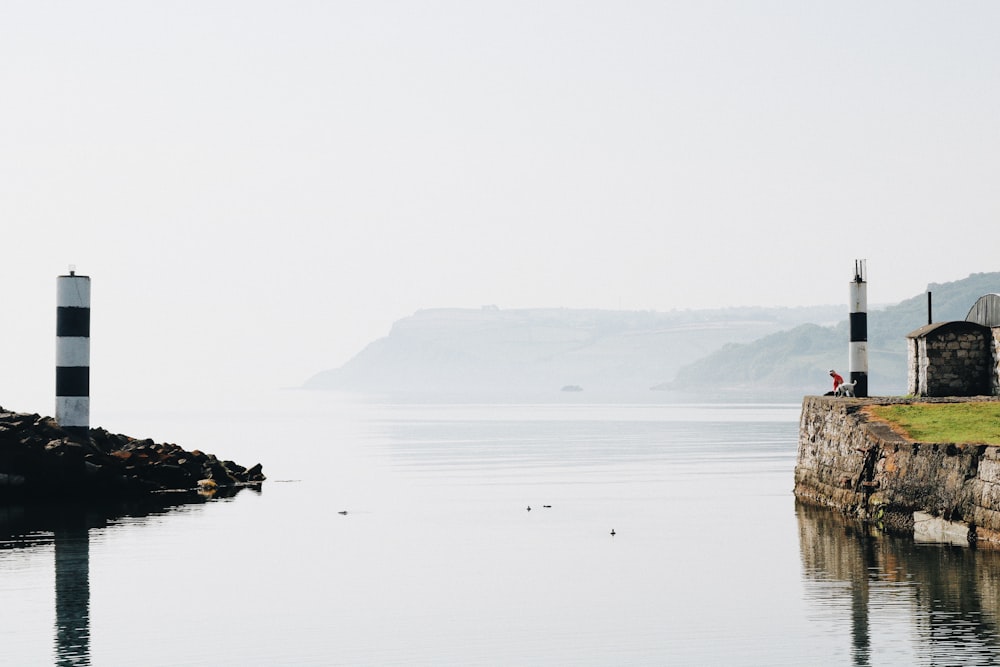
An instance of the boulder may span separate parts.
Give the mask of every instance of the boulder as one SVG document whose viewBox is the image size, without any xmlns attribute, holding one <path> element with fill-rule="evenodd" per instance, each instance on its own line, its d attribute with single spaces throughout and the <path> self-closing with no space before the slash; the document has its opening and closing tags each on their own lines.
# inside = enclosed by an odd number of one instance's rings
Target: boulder
<svg viewBox="0 0 1000 667">
<path fill-rule="evenodd" d="M 175 443 L 157 443 L 150 439 L 138 439 L 96 428 L 83 438 L 64 430 L 50 417 L 6 411 L 0 408 L 0 499 L 18 497 L 59 498 L 128 497 L 166 491 L 194 491 L 202 479 L 211 479 L 219 489 L 236 489 L 246 486 L 258 486 L 266 479 L 259 463 L 248 469 L 232 461 L 222 460 L 198 450 L 187 451 Z"/>
</svg>

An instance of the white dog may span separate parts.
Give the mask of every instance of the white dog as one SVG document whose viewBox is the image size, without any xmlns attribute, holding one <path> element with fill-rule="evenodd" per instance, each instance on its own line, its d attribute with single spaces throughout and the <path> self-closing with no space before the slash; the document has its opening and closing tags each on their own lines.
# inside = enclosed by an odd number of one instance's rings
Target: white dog
<svg viewBox="0 0 1000 667">
<path fill-rule="evenodd" d="M 851 382 L 845 382 L 838 386 L 835 392 L 835 396 L 840 397 L 855 397 L 855 392 L 856 380 Z"/>
</svg>

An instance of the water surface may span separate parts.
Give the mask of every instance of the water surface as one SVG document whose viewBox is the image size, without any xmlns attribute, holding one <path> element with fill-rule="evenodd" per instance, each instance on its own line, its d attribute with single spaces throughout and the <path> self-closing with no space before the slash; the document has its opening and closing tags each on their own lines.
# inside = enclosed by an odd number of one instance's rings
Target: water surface
<svg viewBox="0 0 1000 667">
<path fill-rule="evenodd" d="M 791 492 L 799 405 L 397 405 L 357 402 L 327 394 L 287 393 L 246 411 L 108 415 L 108 429 L 209 451 L 245 464 L 261 461 L 269 478 L 261 492 L 179 506 L 80 508 L 50 512 L 8 506 L 0 514 L 0 638 L 10 664 L 179 665 L 363 665 L 964 664 L 987 664 L 997 659 L 998 561 L 992 552 L 923 545 L 870 533 L 825 511 L 797 506 Z"/>
</svg>

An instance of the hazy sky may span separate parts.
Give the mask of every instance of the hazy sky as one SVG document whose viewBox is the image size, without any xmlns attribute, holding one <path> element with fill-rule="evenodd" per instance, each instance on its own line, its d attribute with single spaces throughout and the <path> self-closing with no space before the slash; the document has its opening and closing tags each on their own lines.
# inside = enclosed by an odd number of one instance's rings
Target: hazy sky
<svg viewBox="0 0 1000 667">
<path fill-rule="evenodd" d="M 71 263 L 93 279 L 92 392 L 96 406 L 192 391 L 211 399 L 238 387 L 298 385 L 316 371 L 339 366 L 402 317 L 427 307 L 579 307 L 664 310 L 739 305 L 846 304 L 854 259 L 867 258 L 870 302 L 895 302 L 919 293 L 929 284 L 1000 269 L 1000 38 L 1000 2 L 774 2 L 406 1 L 188 1 L 54 2 L 13 0 L 0 4 L 0 210 L 3 238 L 0 406 L 52 414 L 56 277 Z"/>
</svg>

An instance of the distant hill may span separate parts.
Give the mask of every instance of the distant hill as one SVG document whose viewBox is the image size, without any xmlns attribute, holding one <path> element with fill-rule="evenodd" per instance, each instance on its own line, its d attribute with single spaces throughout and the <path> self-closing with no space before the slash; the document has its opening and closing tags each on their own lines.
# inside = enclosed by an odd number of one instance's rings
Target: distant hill
<svg viewBox="0 0 1000 667">
<path fill-rule="evenodd" d="M 422 310 L 395 323 L 388 336 L 373 342 L 341 368 L 320 372 L 305 383 L 305 387 L 368 393 L 538 398 L 571 386 L 580 400 L 614 396 L 650 397 L 650 387 L 673 378 L 681 367 L 730 343 L 744 343 L 808 322 L 832 323 L 845 316 L 846 306 L 822 306 L 803 308 L 766 308 L 762 307 L 652 312 L 552 309 L 503 310 L 496 308 Z"/>
<path fill-rule="evenodd" d="M 848 371 L 848 343 L 847 304 L 799 308 L 760 307 L 652 312 L 552 309 L 501 310 L 497 308 L 424 310 L 396 322 L 387 337 L 374 341 L 341 368 L 320 372 L 304 383 L 306 388 L 407 396 L 439 396 L 489 399 L 538 400 L 550 397 L 578 400 L 728 400 L 799 401 L 804 394 L 821 394 L 829 389 L 828 368 Z M 927 323 L 926 292 L 892 306 L 868 310 L 869 388 L 872 395 L 899 395 L 906 391 L 906 334 Z M 961 320 L 981 295 L 1000 291 L 1000 273 L 979 273 L 954 283 L 932 284 L 934 321 Z"/>
<path fill-rule="evenodd" d="M 680 369 L 673 381 L 657 385 L 657 389 L 718 397 L 747 396 L 786 398 L 826 392 L 830 387 L 827 371 L 833 367 L 847 377 L 849 329 L 846 318 L 835 326 L 824 327 L 808 324 L 743 344 L 730 344 Z M 870 395 L 900 395 L 905 393 L 907 381 L 906 335 L 928 322 L 927 292 L 890 307 L 869 311 L 868 317 L 869 391 Z M 931 294 L 932 315 L 935 322 L 963 320 L 979 296 L 1000 291 L 1000 272 L 973 274 L 962 280 L 943 284 L 931 283 L 927 289 Z"/>
</svg>

